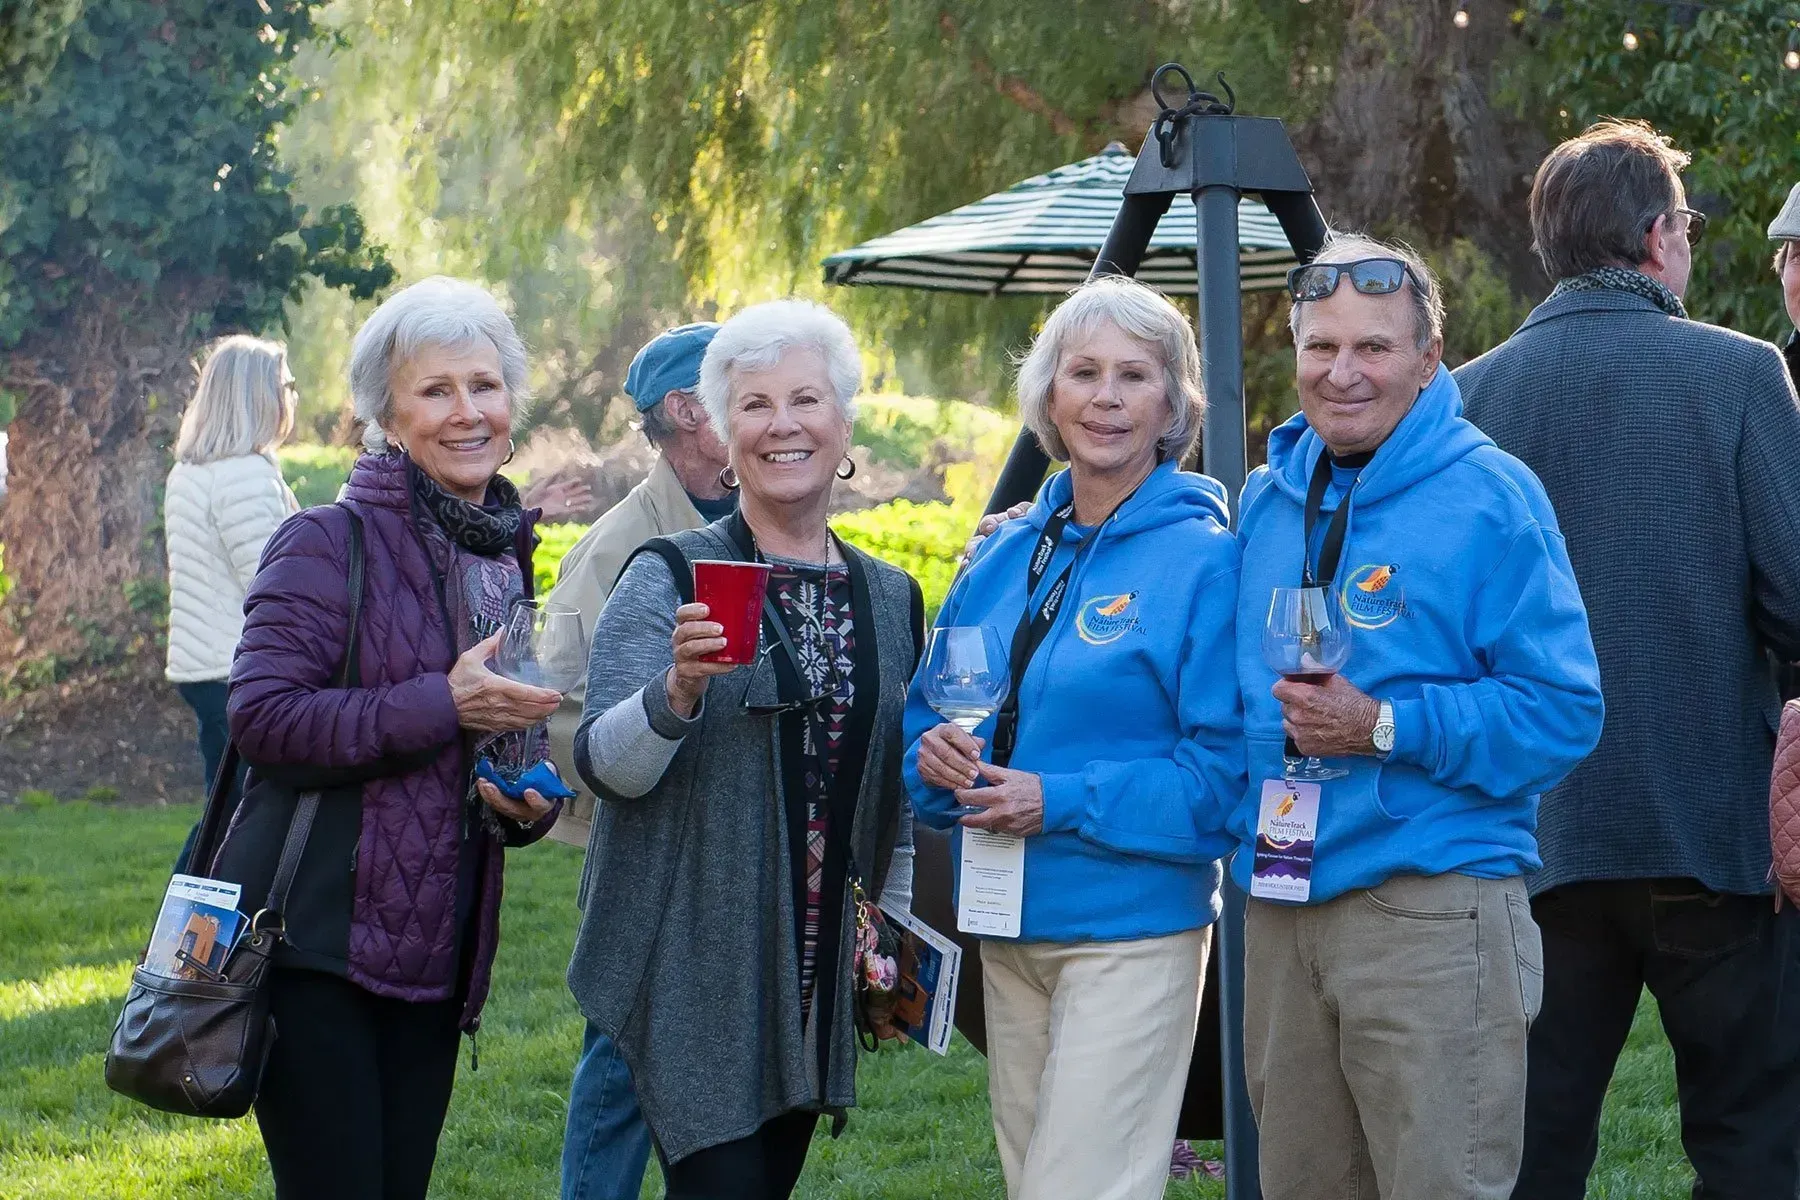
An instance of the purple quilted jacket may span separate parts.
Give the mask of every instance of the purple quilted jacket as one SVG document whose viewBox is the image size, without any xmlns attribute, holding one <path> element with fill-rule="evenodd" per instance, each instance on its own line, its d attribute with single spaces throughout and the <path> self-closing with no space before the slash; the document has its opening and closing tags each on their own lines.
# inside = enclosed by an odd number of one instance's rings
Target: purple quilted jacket
<svg viewBox="0 0 1800 1200">
<path fill-rule="evenodd" d="M 247 760 L 260 766 L 362 770 L 396 762 L 401 773 L 383 773 L 361 784 L 361 813 L 345 961 L 347 978 L 375 994 L 416 1002 L 447 999 L 459 988 L 458 872 L 470 764 L 447 678 L 456 656 L 426 544 L 413 527 L 404 462 L 397 456 L 363 455 L 353 469 L 344 498 L 362 516 L 365 534 L 365 578 L 359 649 L 360 687 L 344 690 L 332 686 L 347 639 L 348 522 L 333 506 L 306 510 L 287 521 L 272 537 L 246 600 L 246 624 L 233 666 L 228 711 L 231 732 Z M 474 836 L 482 838 L 472 921 L 474 940 L 464 963 L 470 974 L 462 1028 L 477 1029 L 497 943 L 503 867 L 502 838 L 478 824 Z M 505 844 L 524 844 L 543 836 L 554 816 L 525 829 L 506 821 Z M 530 546 L 529 518 L 520 538 Z"/>
</svg>

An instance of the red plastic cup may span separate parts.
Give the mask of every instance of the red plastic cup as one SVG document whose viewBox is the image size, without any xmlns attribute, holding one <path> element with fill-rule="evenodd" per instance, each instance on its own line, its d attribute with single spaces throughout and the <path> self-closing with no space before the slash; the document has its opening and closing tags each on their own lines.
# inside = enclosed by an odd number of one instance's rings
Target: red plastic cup
<svg viewBox="0 0 1800 1200">
<path fill-rule="evenodd" d="M 708 619 L 721 625 L 727 645 L 723 650 L 703 657 L 704 661 L 738 664 L 754 663 L 758 650 L 763 602 L 771 569 L 768 564 L 723 560 L 698 560 L 693 563 L 696 601 L 709 607 Z"/>
</svg>

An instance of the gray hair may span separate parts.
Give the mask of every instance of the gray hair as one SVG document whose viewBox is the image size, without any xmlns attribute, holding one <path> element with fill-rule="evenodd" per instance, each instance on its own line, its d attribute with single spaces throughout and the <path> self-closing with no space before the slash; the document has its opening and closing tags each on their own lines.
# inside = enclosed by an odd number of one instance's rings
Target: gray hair
<svg viewBox="0 0 1800 1200">
<path fill-rule="evenodd" d="M 436 275 L 420 281 L 392 295 L 364 322 L 353 342 L 349 372 L 354 418 L 363 425 L 363 446 L 373 453 L 383 453 L 390 445 L 382 424 L 392 418 L 393 399 L 391 371 L 427 346 L 462 348 L 484 340 L 496 349 L 500 361 L 502 380 L 516 417 L 528 399 L 526 349 L 511 320 L 490 293 L 473 283 Z"/>
<path fill-rule="evenodd" d="M 1680 177 L 1691 157 L 1645 121 L 1608 118 L 1558 145 L 1544 160 L 1535 175 L 1528 203 L 1534 249 L 1550 279 L 1559 280 L 1607 266 L 1637 267 L 1645 259 L 1645 238 L 1659 217 L 1672 215 L 1684 196 Z"/>
<path fill-rule="evenodd" d="M 1353 262 L 1369 258 L 1392 258 L 1403 262 L 1413 272 L 1404 289 L 1411 299 L 1414 311 L 1416 348 L 1423 352 L 1434 340 L 1442 338 L 1445 310 L 1438 281 L 1421 255 L 1405 242 L 1379 240 L 1357 232 L 1330 231 L 1313 263 L 1324 264 Z M 1299 324 L 1303 303 L 1290 300 L 1289 326 L 1295 342 L 1299 343 Z M 1423 292 L 1416 281 L 1423 281 Z"/>
<path fill-rule="evenodd" d="M 823 358 L 835 401 L 846 420 L 853 420 L 856 414 L 854 399 L 861 386 L 861 356 L 849 327 L 842 318 L 821 304 L 801 299 L 785 299 L 750 306 L 723 323 L 705 351 L 699 374 L 698 396 L 721 440 L 728 437 L 728 416 L 733 395 L 733 373 L 738 369 L 763 370 L 775 366 L 790 349 L 814 350 Z"/>
<path fill-rule="evenodd" d="M 1200 376 L 1200 357 L 1192 328 L 1185 317 L 1162 293 L 1121 275 L 1093 279 L 1074 290 L 1049 316 L 1030 348 L 1019 362 L 1016 386 L 1020 417 L 1052 459 L 1068 461 L 1068 451 L 1050 418 L 1050 403 L 1056 372 L 1069 345 L 1086 339 L 1108 323 L 1158 350 L 1164 373 L 1164 395 L 1170 409 L 1170 425 L 1157 442 L 1158 462 L 1185 457 L 1200 434 L 1205 405 Z"/>
<path fill-rule="evenodd" d="M 254 454 L 270 455 L 292 431 L 295 409 L 288 389 L 286 348 L 282 344 L 245 335 L 231 335 L 213 343 L 200 374 L 196 391 L 182 418 L 175 449 L 177 461 L 199 464 Z"/>
<path fill-rule="evenodd" d="M 638 413 L 639 430 L 652 446 L 660 447 L 673 438 L 676 432 L 676 426 L 670 418 L 665 401 L 661 400 Z"/>
</svg>

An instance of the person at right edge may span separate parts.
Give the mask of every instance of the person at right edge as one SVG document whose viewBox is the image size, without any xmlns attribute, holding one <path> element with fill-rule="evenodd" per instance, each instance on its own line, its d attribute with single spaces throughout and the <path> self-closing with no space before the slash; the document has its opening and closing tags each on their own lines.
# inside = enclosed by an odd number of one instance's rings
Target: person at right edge
<svg viewBox="0 0 1800 1200">
<path fill-rule="evenodd" d="M 1523 876 L 1539 865 L 1533 831 L 1539 798 L 1594 748 L 1604 710 L 1587 619 L 1550 502 L 1532 473 L 1463 419 L 1457 385 L 1441 364 L 1443 305 L 1425 262 L 1403 246 L 1333 233 L 1315 261 L 1289 277 L 1300 412 L 1270 434 L 1268 461 L 1243 489 L 1237 667 L 1244 708 L 1250 788 L 1230 823 L 1241 844 L 1231 869 L 1249 898 L 1245 921 L 1245 1072 L 1260 1134 L 1262 1194 L 1270 1200 L 1507 1200 L 1518 1170 L 1526 1093 L 1527 1033 L 1542 994 L 1541 954 Z M 1324 587 L 1351 634 L 1348 662 L 1323 682 L 1279 678 L 1263 659 L 1261 636 L 1275 588 Z M 1283 736 L 1343 775 L 1322 783 L 1288 780 Z"/>
<path fill-rule="evenodd" d="M 1509 340 L 1456 372 L 1472 421 L 1537 472 L 1556 508 L 1591 622 L 1608 710 L 1598 750 L 1543 799 L 1537 836 L 1544 867 L 1529 880 L 1545 948 L 1545 1004 L 1531 1034 L 1524 1160 L 1514 1197 L 1530 1200 L 1581 1198 L 1597 1149 L 1602 1102 L 1645 986 L 1653 993 L 1674 1054 L 1684 1147 L 1696 1173 L 1695 1198 L 1793 1197 L 1800 1186 L 1800 981 L 1795 972 L 1797 914 L 1772 902 L 1768 799 L 1778 705 L 1771 658 L 1800 659 L 1800 405 L 1774 345 L 1689 319 L 1681 301 L 1704 218 L 1688 207 L 1679 174 L 1690 158 L 1643 122 L 1605 121 L 1552 150 L 1537 173 L 1529 203 L 1535 250 L 1556 287 Z"/>
</svg>

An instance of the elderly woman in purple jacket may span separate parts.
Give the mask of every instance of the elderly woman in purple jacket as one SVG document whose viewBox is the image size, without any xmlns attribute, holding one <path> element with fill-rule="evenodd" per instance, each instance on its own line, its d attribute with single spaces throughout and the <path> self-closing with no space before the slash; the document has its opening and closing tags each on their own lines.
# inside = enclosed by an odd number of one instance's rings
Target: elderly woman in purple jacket
<svg viewBox="0 0 1800 1200">
<path fill-rule="evenodd" d="M 515 486 L 496 472 L 511 455 L 510 427 L 524 394 L 526 355 L 512 323 L 489 294 L 470 284 L 434 277 L 392 296 L 367 320 L 354 341 L 349 379 L 365 442 L 340 504 L 302 511 L 274 533 L 246 600 L 246 624 L 230 678 L 229 725 L 253 776 L 213 868 L 223 878 L 267 881 L 300 790 L 323 789 L 323 799 L 285 911 L 287 943 L 277 961 L 271 1000 L 278 1035 L 255 1108 L 280 1199 L 385 1200 L 425 1196 L 454 1077 L 460 1032 L 476 1032 L 496 947 L 504 849 L 541 838 L 556 808 L 535 790 L 514 801 L 472 772 L 480 757 L 518 769 L 547 757 L 541 725 L 558 706 L 558 693 L 505 679 L 486 667 L 511 608 L 530 593 L 534 511 L 523 509 Z M 350 636 L 347 586 L 351 513 L 364 529 L 364 586 L 354 676 L 338 676 Z"/>
</svg>

